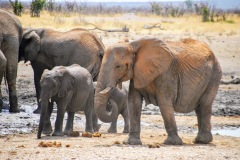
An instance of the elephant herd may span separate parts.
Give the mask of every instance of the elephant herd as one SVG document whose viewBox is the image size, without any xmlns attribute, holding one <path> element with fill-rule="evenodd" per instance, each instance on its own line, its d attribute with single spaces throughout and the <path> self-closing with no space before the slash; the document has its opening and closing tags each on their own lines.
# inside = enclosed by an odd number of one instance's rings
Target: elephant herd
<svg viewBox="0 0 240 160">
<path fill-rule="evenodd" d="M 18 19 L 10 13 L 0 10 L 0 82 L 2 82 L 3 76 L 7 83 L 9 91 L 9 99 L 10 107 L 9 112 L 19 112 L 16 88 L 17 67 L 19 61 L 30 61 L 34 72 L 34 82 L 36 91 L 38 107 L 33 113 L 41 113 L 37 137 L 41 138 L 41 133 L 48 134 L 55 136 L 61 136 L 71 133 L 73 130 L 74 113 L 78 111 L 84 111 L 86 119 L 85 131 L 90 132 L 95 132 L 99 130 L 98 119 L 106 123 L 112 123 L 107 132 L 113 133 L 117 133 L 117 119 L 120 113 L 124 118 L 125 125 L 123 132 L 129 133 L 128 138 L 126 143 L 133 145 L 142 145 L 140 136 L 141 126 L 141 114 L 143 99 L 146 104 L 152 104 L 159 107 L 167 134 L 165 144 L 179 145 L 183 143 L 177 132 L 177 126 L 173 112 L 187 113 L 192 111 L 196 112 L 198 123 L 198 131 L 197 136 L 194 141 L 196 143 L 210 143 L 213 139 L 211 131 L 211 119 L 212 105 L 218 90 L 222 73 L 220 65 L 212 50 L 203 42 L 191 39 L 185 39 L 174 42 L 165 42 L 157 38 L 145 37 L 129 42 L 117 43 L 112 45 L 105 49 L 104 45 L 100 39 L 89 31 L 82 29 L 75 29 L 65 32 L 60 32 L 50 29 L 43 28 L 37 29 L 23 29 Z M 50 118 L 53 108 L 53 102 L 57 103 L 57 116 L 54 129 L 52 129 Z M 66 111 L 68 113 L 67 122 L 63 132 L 63 118 Z M 122 82 L 130 80 L 128 92 L 122 85 Z M 2 110 L 3 104 L 1 90 L 0 91 L 0 111 Z"/>
</svg>

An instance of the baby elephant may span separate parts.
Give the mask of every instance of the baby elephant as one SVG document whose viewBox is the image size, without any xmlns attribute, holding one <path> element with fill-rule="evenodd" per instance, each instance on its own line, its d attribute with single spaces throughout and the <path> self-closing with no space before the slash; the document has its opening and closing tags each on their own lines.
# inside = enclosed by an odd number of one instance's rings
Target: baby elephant
<svg viewBox="0 0 240 160">
<path fill-rule="evenodd" d="M 59 66 L 55 67 L 51 70 L 45 70 L 42 76 L 40 84 L 41 84 L 41 96 L 40 94 L 41 102 L 41 107 L 42 107 L 39 126 L 37 138 L 41 138 L 42 131 L 46 134 L 52 134 L 52 129 L 50 119 L 51 114 L 53 106 L 53 102 L 56 102 L 57 106 L 57 118 L 56 118 L 54 131 L 52 135 L 55 136 L 64 136 L 64 134 L 70 134 L 73 130 L 73 124 L 74 116 L 75 112 L 80 111 L 84 111 L 86 119 L 86 123 L 85 132 L 92 132 L 97 129 L 97 119 L 95 115 L 94 108 L 94 90 L 92 78 L 90 73 L 84 68 L 76 64 L 67 67 Z M 64 115 L 67 110 L 68 116 L 66 126 L 64 132 L 62 131 Z"/>
<path fill-rule="evenodd" d="M 116 87 L 113 91 L 110 98 L 109 99 L 106 107 L 107 113 L 111 113 L 111 111 L 114 107 L 118 109 L 117 115 L 112 117 L 116 117 L 112 120 L 109 130 L 108 128 L 108 133 L 116 133 L 117 131 L 117 119 L 119 114 L 121 114 L 123 116 L 124 120 L 124 128 L 123 133 L 129 133 L 129 118 L 127 104 L 127 94 L 128 94 L 126 89 L 122 86 L 120 87 Z M 97 82 L 94 82 L 94 88 L 96 88 Z"/>
</svg>

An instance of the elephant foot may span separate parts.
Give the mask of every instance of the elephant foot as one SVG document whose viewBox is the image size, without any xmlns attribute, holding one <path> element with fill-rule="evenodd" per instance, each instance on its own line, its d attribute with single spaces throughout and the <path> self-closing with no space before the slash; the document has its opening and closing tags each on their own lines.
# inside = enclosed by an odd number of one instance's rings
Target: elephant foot
<svg viewBox="0 0 240 160">
<path fill-rule="evenodd" d="M 129 127 L 125 127 L 123 131 L 123 133 L 129 133 Z"/>
<path fill-rule="evenodd" d="M 47 135 L 51 135 L 52 131 L 53 133 L 52 127 L 50 123 L 46 123 L 48 124 L 45 124 L 43 130 L 43 134 Z"/>
<path fill-rule="evenodd" d="M 88 128 L 85 128 L 85 132 L 94 133 L 93 129 L 91 128 L 92 129 Z"/>
<path fill-rule="evenodd" d="M 94 126 L 94 132 L 98 132 L 101 127 L 101 124 L 97 124 L 95 128 Z"/>
<path fill-rule="evenodd" d="M 20 108 L 18 106 L 18 101 L 17 96 L 13 95 L 14 96 L 10 96 L 9 99 L 10 107 L 9 112 L 14 113 L 19 113 L 20 112 Z"/>
<path fill-rule="evenodd" d="M 21 110 L 17 107 L 10 107 L 9 112 L 14 113 L 19 113 L 20 111 Z"/>
<path fill-rule="evenodd" d="M 72 127 L 71 129 L 65 129 L 64 131 L 64 135 L 68 135 L 72 133 L 73 131 Z"/>
<path fill-rule="evenodd" d="M 108 133 L 117 133 L 117 129 L 115 129 L 109 128 L 108 131 Z"/>
<path fill-rule="evenodd" d="M 54 131 L 52 135 L 53 136 L 64 136 L 64 134 L 65 133 L 61 132 Z"/>
<path fill-rule="evenodd" d="M 136 145 L 142 145 L 142 143 L 140 139 L 141 138 L 137 138 L 135 137 L 129 136 L 128 140 L 123 141 L 123 144 Z"/>
<path fill-rule="evenodd" d="M 206 132 L 208 133 L 202 133 L 198 134 L 194 141 L 192 142 L 202 144 L 207 144 L 211 142 L 212 142 L 213 138 L 211 132 Z"/>
<path fill-rule="evenodd" d="M 182 145 L 183 143 L 181 138 L 177 135 L 178 136 L 168 136 L 166 140 L 165 139 L 164 144 L 171 145 Z"/>
<path fill-rule="evenodd" d="M 40 114 L 41 112 L 41 108 L 38 107 L 37 109 L 32 112 L 35 114 Z"/>
</svg>

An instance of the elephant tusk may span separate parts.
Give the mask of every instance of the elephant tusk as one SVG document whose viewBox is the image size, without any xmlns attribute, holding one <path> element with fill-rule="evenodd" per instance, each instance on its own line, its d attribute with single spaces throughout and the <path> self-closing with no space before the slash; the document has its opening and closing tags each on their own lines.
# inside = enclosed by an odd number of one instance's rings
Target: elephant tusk
<svg viewBox="0 0 240 160">
<path fill-rule="evenodd" d="M 107 87 L 107 88 L 100 92 L 98 93 L 102 94 L 106 94 L 112 91 L 113 89 L 113 87 Z"/>
<path fill-rule="evenodd" d="M 41 99 L 39 99 L 39 102 L 41 102 Z"/>
<path fill-rule="evenodd" d="M 49 100 L 50 104 L 51 102 L 51 97 Z"/>
<path fill-rule="evenodd" d="M 112 110 L 111 112 L 106 112 L 106 113 L 109 117 L 112 113 Z"/>
</svg>

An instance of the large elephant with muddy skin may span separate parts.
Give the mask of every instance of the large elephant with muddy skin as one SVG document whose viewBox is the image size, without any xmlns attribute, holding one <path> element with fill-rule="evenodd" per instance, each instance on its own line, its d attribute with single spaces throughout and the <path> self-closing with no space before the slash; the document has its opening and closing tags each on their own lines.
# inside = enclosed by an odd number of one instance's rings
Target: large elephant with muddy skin
<svg viewBox="0 0 240 160">
<path fill-rule="evenodd" d="M 141 113 L 143 98 L 147 104 L 152 104 L 159 106 L 167 133 L 167 138 L 163 143 L 177 145 L 182 144 L 182 140 L 178 135 L 174 112 L 186 113 L 195 110 L 198 122 L 198 133 L 194 143 L 208 143 L 212 141 L 211 126 L 210 120 L 211 118 L 212 105 L 218 90 L 222 73 L 218 60 L 210 49 L 205 43 L 190 39 L 186 39 L 175 42 L 164 42 L 159 39 L 151 38 L 143 38 L 124 44 L 117 44 L 112 46 L 107 49 L 104 55 L 96 89 L 95 98 L 95 107 L 96 113 L 99 119 L 105 121 L 111 121 L 115 114 L 115 110 L 113 107 L 111 115 L 106 114 L 106 105 L 113 89 L 120 83 L 124 81 L 130 80 L 128 99 L 128 105 L 130 121 L 130 131 L 127 143 L 135 145 L 142 144 L 140 137 L 140 129 Z"/>
<path fill-rule="evenodd" d="M 45 29 L 42 28 L 38 29 L 28 29 L 24 31 L 20 48 L 19 57 L 19 61 L 23 60 L 27 61 L 31 61 L 31 64 L 34 71 L 34 79 L 37 97 L 38 107 L 33 113 L 40 113 L 41 106 L 39 101 L 40 91 L 40 79 L 44 69 L 51 69 L 56 66 L 69 66 L 73 64 L 78 64 L 85 68 L 90 72 L 92 76 L 94 81 L 96 81 L 98 76 L 105 48 L 103 44 L 100 39 L 90 32 L 86 30 L 82 29 L 75 29 L 65 32 L 61 32 L 50 29 Z"/>
<path fill-rule="evenodd" d="M 16 83 L 18 64 L 18 56 L 19 46 L 21 41 L 22 35 L 22 26 L 19 20 L 12 14 L 7 12 L 0 9 L 0 85 L 1 83 L 4 75 L 8 84 L 9 96 L 10 107 L 9 111 L 12 112 L 20 112 L 18 105 L 17 93 L 16 88 Z M 3 109 L 1 108 L 8 109 L 8 106 L 3 103 L 2 99 L 1 86 L 0 87 L 0 113 Z"/>
</svg>

